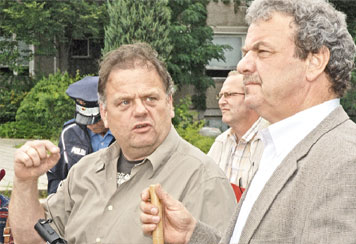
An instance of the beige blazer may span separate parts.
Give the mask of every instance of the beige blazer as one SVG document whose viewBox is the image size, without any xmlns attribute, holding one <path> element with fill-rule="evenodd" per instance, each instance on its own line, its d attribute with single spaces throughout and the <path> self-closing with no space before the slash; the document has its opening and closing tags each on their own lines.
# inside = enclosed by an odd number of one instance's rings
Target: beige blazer
<svg viewBox="0 0 356 244">
<path fill-rule="evenodd" d="M 269 180 L 256 201 L 251 211 L 241 235 L 239 244 L 283 244 L 294 243 L 307 244 L 311 243 L 330 244 L 347 244 L 356 243 L 356 124 L 351 121 L 341 106 L 340 106 L 327 117 L 288 154 Z M 191 243 L 229 243 L 232 236 L 239 211 L 245 196 L 244 194 L 236 211 L 233 215 L 230 223 L 220 242 L 219 234 L 214 232 L 206 225 L 199 223 L 192 236 Z"/>
</svg>

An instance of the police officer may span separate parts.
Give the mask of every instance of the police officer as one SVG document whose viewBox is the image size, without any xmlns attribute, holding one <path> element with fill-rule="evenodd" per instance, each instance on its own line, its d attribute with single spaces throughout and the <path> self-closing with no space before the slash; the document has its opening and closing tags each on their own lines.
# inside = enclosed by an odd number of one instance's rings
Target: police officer
<svg viewBox="0 0 356 244">
<path fill-rule="evenodd" d="M 99 76 L 88 76 L 70 85 L 66 91 L 66 94 L 73 99 L 74 99 L 76 104 L 75 119 L 70 120 L 65 123 L 59 139 L 59 145 L 61 156 L 59 161 L 52 169 L 47 172 L 48 182 L 48 193 L 55 193 L 60 182 L 67 177 L 69 169 L 83 157 L 102 148 L 105 148 L 115 140 L 109 129 L 105 128 L 100 116 L 97 91 Z"/>
</svg>

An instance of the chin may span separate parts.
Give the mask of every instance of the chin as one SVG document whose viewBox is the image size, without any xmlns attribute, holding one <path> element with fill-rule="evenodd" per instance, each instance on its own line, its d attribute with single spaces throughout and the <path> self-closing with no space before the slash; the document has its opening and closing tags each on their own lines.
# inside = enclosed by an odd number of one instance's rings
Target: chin
<svg viewBox="0 0 356 244">
<path fill-rule="evenodd" d="M 230 123 L 229 122 L 229 120 L 227 119 L 222 118 L 222 122 L 226 124 Z"/>
<path fill-rule="evenodd" d="M 251 109 L 254 109 L 257 105 L 258 107 L 258 100 L 259 100 L 258 98 L 254 98 L 254 97 L 250 95 L 251 96 L 246 96 L 244 102 L 247 107 Z"/>
<path fill-rule="evenodd" d="M 139 140 L 141 141 L 136 141 L 131 143 L 131 146 L 135 148 L 144 148 L 151 147 L 155 144 L 154 143 L 153 141 L 149 141 Z"/>
</svg>

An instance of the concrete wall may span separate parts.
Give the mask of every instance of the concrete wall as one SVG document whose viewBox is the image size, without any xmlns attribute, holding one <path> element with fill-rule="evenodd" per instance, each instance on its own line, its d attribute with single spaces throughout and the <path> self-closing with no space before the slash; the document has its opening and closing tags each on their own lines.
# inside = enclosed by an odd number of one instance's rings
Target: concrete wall
<svg viewBox="0 0 356 244">
<path fill-rule="evenodd" d="M 243 46 L 248 27 L 244 20 L 247 7 L 243 3 L 237 10 L 235 14 L 234 5 L 232 1 L 228 4 L 225 4 L 221 1 L 215 2 L 211 0 L 207 7 L 208 13 L 207 23 L 214 30 L 214 34 L 227 37 L 241 37 Z M 215 84 L 215 88 L 213 87 L 209 88 L 207 92 L 207 107 L 206 111 L 200 113 L 200 117 L 204 118 L 208 122 L 208 126 L 219 128 L 223 131 L 227 129 L 227 125 L 221 121 L 221 112 L 218 106 L 218 103 L 216 99 L 216 96 L 219 92 L 226 77 L 213 77 Z M 226 64 L 226 69 L 230 70 L 235 68 L 241 56 L 240 50 L 235 50 L 231 53 L 227 53 L 226 56 L 230 55 L 234 55 L 238 56 L 237 62 L 232 65 L 230 64 Z M 215 67 L 211 65 L 207 65 L 207 69 L 211 68 L 214 69 Z M 222 69 L 220 66 L 218 69 Z"/>
<path fill-rule="evenodd" d="M 226 4 L 221 1 L 215 2 L 212 0 L 208 3 L 207 9 L 208 13 L 207 24 L 212 27 L 226 26 L 234 27 L 238 27 L 247 26 L 244 20 L 246 10 L 246 6 L 242 4 L 238 9 L 236 13 L 235 14 L 234 7 L 234 3 L 230 2 L 229 4 Z"/>
</svg>

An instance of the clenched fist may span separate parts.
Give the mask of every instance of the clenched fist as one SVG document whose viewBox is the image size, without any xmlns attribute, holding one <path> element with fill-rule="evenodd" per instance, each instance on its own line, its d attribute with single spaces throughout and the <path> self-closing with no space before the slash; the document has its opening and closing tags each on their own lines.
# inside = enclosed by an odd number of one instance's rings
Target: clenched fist
<svg viewBox="0 0 356 244">
<path fill-rule="evenodd" d="M 15 156 L 14 165 L 15 176 L 20 180 L 37 180 L 39 176 L 45 173 L 55 165 L 58 161 L 60 157 L 60 151 L 58 147 L 48 140 L 36 140 L 34 141 L 29 141 L 27 142 L 15 152 Z"/>
</svg>

